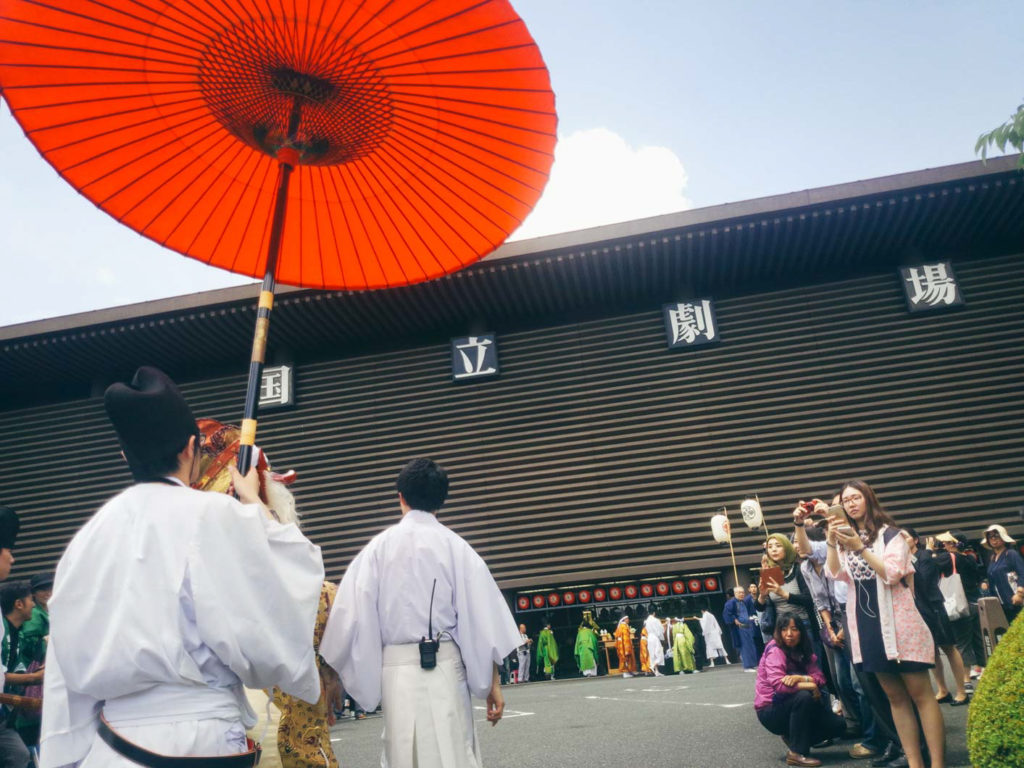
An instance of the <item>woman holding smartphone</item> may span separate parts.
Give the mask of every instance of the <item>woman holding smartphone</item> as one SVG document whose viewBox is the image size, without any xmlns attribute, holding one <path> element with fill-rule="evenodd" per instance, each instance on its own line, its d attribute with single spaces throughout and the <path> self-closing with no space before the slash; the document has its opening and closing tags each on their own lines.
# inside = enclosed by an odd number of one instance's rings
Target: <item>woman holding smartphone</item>
<svg viewBox="0 0 1024 768">
<path fill-rule="evenodd" d="M 909 547 L 867 483 L 859 480 L 843 483 L 840 498 L 850 524 L 835 518 L 830 519 L 827 537 L 827 567 L 833 578 L 849 583 L 848 609 L 851 649 L 855 666 L 862 671 L 875 674 L 890 702 L 893 718 L 910 768 L 923 768 L 924 764 L 915 711 L 916 707 L 930 752 L 932 768 L 945 768 L 944 724 L 939 706 L 934 697 L 928 671 L 934 664 L 934 646 L 931 634 L 915 605 L 912 585 L 914 572 Z"/>
</svg>

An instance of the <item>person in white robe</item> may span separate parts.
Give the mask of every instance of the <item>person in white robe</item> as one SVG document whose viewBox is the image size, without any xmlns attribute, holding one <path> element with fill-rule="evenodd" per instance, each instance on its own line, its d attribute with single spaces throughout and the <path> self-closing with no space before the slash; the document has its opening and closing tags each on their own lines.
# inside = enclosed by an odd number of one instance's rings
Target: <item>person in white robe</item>
<svg viewBox="0 0 1024 768">
<path fill-rule="evenodd" d="M 206 756 L 203 768 L 216 768 L 217 757 L 246 753 L 245 727 L 255 722 L 242 688 L 279 688 L 307 701 L 316 702 L 321 692 L 312 639 L 323 574 L 321 553 L 294 526 L 275 523 L 258 497 L 259 482 L 255 468 L 244 477 L 233 471 L 234 489 L 240 500 L 187 487 L 198 476 L 196 420 L 174 384 L 158 369 L 140 368 L 130 385 L 114 384 L 107 391 L 104 401 L 136 483 L 106 503 L 73 538 L 56 569 L 44 689 L 41 748 L 42 767 L 138 768 L 102 740 L 108 732 L 162 756 Z"/>
<path fill-rule="evenodd" d="M 708 609 L 704 607 L 700 620 L 700 625 L 705 645 L 705 654 L 710 664 L 715 665 L 715 659 L 722 658 L 728 666 L 730 662 L 722 641 L 722 629 L 716 618 Z"/>
<path fill-rule="evenodd" d="M 486 700 L 487 719 L 493 726 L 500 720 L 504 707 L 497 666 L 523 642 L 508 606 L 482 558 L 463 539 L 443 525 L 434 515 L 448 497 L 447 471 L 428 459 L 415 459 L 404 467 L 396 482 L 402 519 L 373 538 L 352 562 L 342 578 L 319 652 L 340 675 L 343 687 L 364 709 L 371 710 L 383 703 L 384 726 L 382 766 L 390 768 L 477 768 L 483 764 L 472 716 L 471 696 Z M 422 668 L 419 644 L 425 638 L 440 639 L 435 669 Z"/>
<path fill-rule="evenodd" d="M 647 631 L 647 642 L 649 661 L 650 666 L 655 676 L 664 676 L 659 668 L 666 662 L 662 640 L 666 630 L 653 609 L 647 617 L 644 625 Z"/>
</svg>

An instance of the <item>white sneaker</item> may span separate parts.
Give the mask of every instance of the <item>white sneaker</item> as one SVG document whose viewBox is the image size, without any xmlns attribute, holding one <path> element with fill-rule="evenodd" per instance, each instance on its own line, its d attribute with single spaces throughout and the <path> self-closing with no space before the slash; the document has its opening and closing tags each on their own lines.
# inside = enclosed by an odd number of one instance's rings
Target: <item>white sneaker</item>
<svg viewBox="0 0 1024 768">
<path fill-rule="evenodd" d="M 752 668 L 746 668 L 745 667 L 744 672 L 749 673 L 755 673 L 756 675 L 757 670 Z"/>
<path fill-rule="evenodd" d="M 631 678 L 635 676 L 631 673 L 626 672 L 622 674 L 623 679 L 624 678 Z"/>
</svg>

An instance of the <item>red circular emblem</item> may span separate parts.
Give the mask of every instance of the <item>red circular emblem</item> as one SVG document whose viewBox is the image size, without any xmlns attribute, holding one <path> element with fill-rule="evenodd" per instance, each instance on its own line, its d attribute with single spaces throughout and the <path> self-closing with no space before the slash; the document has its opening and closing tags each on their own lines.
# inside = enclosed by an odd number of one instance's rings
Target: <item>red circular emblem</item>
<svg viewBox="0 0 1024 768">
<path fill-rule="evenodd" d="M 641 594 L 645 597 L 651 597 L 654 592 L 654 587 L 650 584 L 642 584 L 640 588 L 641 590 Z"/>
<path fill-rule="evenodd" d="M 702 582 L 698 579 L 691 579 L 688 584 L 689 591 L 694 593 L 702 591 Z"/>
<path fill-rule="evenodd" d="M 583 603 L 587 603 L 591 601 L 591 593 L 587 590 L 581 590 L 578 595 L 579 602 Z"/>
<path fill-rule="evenodd" d="M 672 589 L 675 594 L 681 594 L 685 593 L 685 585 L 683 581 L 676 580 L 672 584 Z"/>
<path fill-rule="evenodd" d="M 629 585 L 625 587 L 625 593 L 627 598 L 632 599 L 637 597 L 638 593 L 637 587 L 634 585 Z"/>
<path fill-rule="evenodd" d="M 541 595 L 538 594 L 533 596 L 533 604 L 535 608 L 540 608 L 544 607 L 545 603 L 545 598 Z"/>
<path fill-rule="evenodd" d="M 609 589 L 609 596 L 611 600 L 620 600 L 622 597 L 622 589 L 618 587 L 613 587 Z"/>
<path fill-rule="evenodd" d="M 559 605 L 560 599 L 558 593 L 553 593 L 548 594 L 548 604 L 551 606 L 555 606 Z"/>
<path fill-rule="evenodd" d="M 567 606 L 576 602 L 576 595 L 572 592 L 565 592 L 562 596 L 563 601 Z"/>
<path fill-rule="evenodd" d="M 605 601 L 606 597 L 606 593 L 604 589 L 599 588 L 594 590 L 594 597 L 595 601 Z"/>
<path fill-rule="evenodd" d="M 669 592 L 669 585 L 665 582 L 659 582 L 656 586 L 656 590 L 659 596 L 666 596 Z"/>
<path fill-rule="evenodd" d="M 527 610 L 530 606 L 530 601 L 528 597 L 524 596 L 520 596 L 517 601 L 519 610 Z"/>
<path fill-rule="evenodd" d="M 712 577 L 705 579 L 704 584 L 706 590 L 711 591 L 716 591 L 718 588 L 718 582 L 716 578 Z"/>
</svg>

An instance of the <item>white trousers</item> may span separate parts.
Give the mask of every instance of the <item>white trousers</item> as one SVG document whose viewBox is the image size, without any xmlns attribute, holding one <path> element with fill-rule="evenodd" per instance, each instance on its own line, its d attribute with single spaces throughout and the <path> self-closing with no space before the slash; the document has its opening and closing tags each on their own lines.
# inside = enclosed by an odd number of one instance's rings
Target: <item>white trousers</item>
<svg viewBox="0 0 1024 768">
<path fill-rule="evenodd" d="M 430 670 L 421 669 L 418 644 L 388 646 L 384 649 L 382 675 L 382 706 L 384 721 L 382 768 L 480 768 L 482 764 L 473 718 L 473 712 L 465 669 L 458 647 L 452 642 L 441 642 L 436 667 Z"/>
<path fill-rule="evenodd" d="M 246 734 L 241 722 L 221 719 L 205 719 L 127 726 L 121 726 L 111 723 L 116 732 L 133 743 L 150 751 L 165 755 L 186 756 L 216 756 L 246 752 Z M 78 768 L 139 768 L 138 764 L 116 754 L 97 734 L 88 754 Z"/>
<path fill-rule="evenodd" d="M 518 660 L 518 681 L 520 683 L 529 681 L 530 677 L 530 651 L 528 647 L 524 649 L 517 650 Z"/>
</svg>

